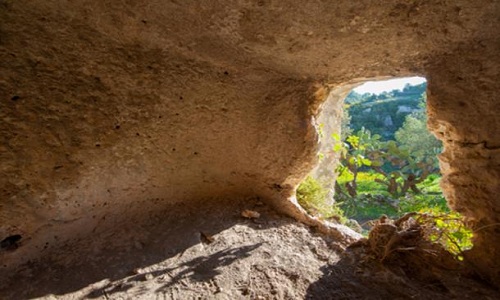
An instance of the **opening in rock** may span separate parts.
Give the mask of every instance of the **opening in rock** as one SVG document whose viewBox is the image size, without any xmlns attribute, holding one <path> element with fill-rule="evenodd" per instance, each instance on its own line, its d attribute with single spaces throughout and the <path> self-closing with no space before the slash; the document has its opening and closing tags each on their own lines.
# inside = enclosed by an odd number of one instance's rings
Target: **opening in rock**
<svg viewBox="0 0 500 300">
<path fill-rule="evenodd" d="M 297 191 L 297 197 L 301 205 L 312 214 L 342 223 L 365 235 L 382 216 L 397 219 L 409 213 L 418 213 L 417 219 L 429 225 L 428 235 L 431 240 L 441 243 L 445 248 L 460 258 L 463 251 L 471 248 L 471 231 L 466 228 L 460 214 L 449 210 L 439 184 L 441 177 L 437 156 L 442 150 L 442 143 L 427 130 L 426 95 L 426 79 L 421 77 L 409 77 L 382 81 L 368 82 L 351 90 L 344 100 L 343 93 L 337 93 L 337 99 L 332 99 L 344 106 L 329 118 L 320 116 L 319 128 L 321 143 L 318 167 L 302 182 Z M 333 111 L 331 103 L 326 102 L 326 106 Z"/>
</svg>

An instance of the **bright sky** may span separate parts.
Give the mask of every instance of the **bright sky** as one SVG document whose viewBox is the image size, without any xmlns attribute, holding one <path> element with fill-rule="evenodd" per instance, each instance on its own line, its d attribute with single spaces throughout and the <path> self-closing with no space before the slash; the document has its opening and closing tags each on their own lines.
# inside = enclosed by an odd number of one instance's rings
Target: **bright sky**
<svg viewBox="0 0 500 300">
<path fill-rule="evenodd" d="M 404 78 L 401 78 L 382 81 L 369 81 L 352 90 L 360 94 L 369 93 L 375 94 L 379 94 L 385 91 L 389 92 L 396 89 L 402 89 L 406 84 L 415 85 L 420 84 L 427 81 L 422 77 L 408 77 Z"/>
</svg>

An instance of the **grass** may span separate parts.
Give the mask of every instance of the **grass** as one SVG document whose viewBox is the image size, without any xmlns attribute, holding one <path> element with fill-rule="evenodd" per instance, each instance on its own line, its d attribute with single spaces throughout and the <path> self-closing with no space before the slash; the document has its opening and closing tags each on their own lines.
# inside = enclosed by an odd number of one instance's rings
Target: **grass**
<svg viewBox="0 0 500 300">
<path fill-rule="evenodd" d="M 381 174 L 369 172 L 359 172 L 357 179 L 357 188 L 358 196 L 354 199 L 350 199 L 340 204 L 340 208 L 346 213 L 346 217 L 355 219 L 362 222 L 367 220 L 379 218 L 383 214 L 393 218 L 399 217 L 407 212 L 414 211 L 419 211 L 423 212 L 430 211 L 437 209 L 442 212 L 449 212 L 444 196 L 442 194 L 439 184 L 441 177 L 437 175 L 431 175 L 423 182 L 417 185 L 422 192 L 421 194 L 409 194 L 399 199 L 393 199 L 387 191 L 385 186 L 375 181 L 375 179 L 384 179 Z M 346 176 L 340 176 L 338 180 L 339 184 L 344 184 L 353 178 Z"/>
<path fill-rule="evenodd" d="M 344 212 L 336 205 L 327 205 L 328 190 L 323 187 L 317 180 L 310 176 L 309 176 L 297 187 L 296 195 L 298 203 L 309 213 L 324 219 L 334 219 L 341 223 L 345 223 L 346 219 L 344 216 Z"/>
<path fill-rule="evenodd" d="M 380 218 L 381 215 L 386 215 L 392 218 L 398 218 L 409 212 L 415 212 L 419 213 L 419 219 L 428 231 L 428 237 L 433 242 L 439 243 L 447 250 L 461 260 L 463 259 L 463 251 L 472 248 L 472 231 L 466 227 L 460 214 L 449 209 L 440 187 L 441 176 L 435 174 L 431 175 L 424 181 L 416 186 L 422 191 L 418 194 L 410 193 L 399 199 L 392 199 L 382 184 L 375 182 L 375 179 L 382 178 L 381 175 L 368 172 L 359 172 L 357 179 L 357 187 L 358 196 L 347 200 L 339 205 L 341 209 L 345 212 L 347 218 L 352 218 L 361 223 L 371 220 Z M 339 183 L 342 185 L 353 178 L 339 177 Z"/>
<path fill-rule="evenodd" d="M 358 194 L 356 198 L 350 198 L 341 203 L 328 205 L 328 191 L 316 180 L 312 177 L 307 177 L 299 186 L 296 193 L 299 204 L 311 214 L 324 219 L 334 219 L 343 224 L 349 225 L 356 230 L 351 218 L 362 224 L 370 220 L 378 219 L 383 215 L 396 219 L 408 212 L 417 212 L 419 221 L 427 230 L 428 238 L 432 241 L 440 244 L 459 259 L 463 259 L 462 252 L 472 247 L 472 232 L 465 225 L 459 213 L 450 211 L 442 194 L 439 184 L 441 178 L 437 175 L 431 175 L 423 182 L 417 185 L 422 192 L 418 194 L 410 193 L 398 199 L 391 198 L 384 185 L 374 181 L 378 178 L 382 178 L 380 174 L 365 172 L 359 172 L 357 180 L 358 186 L 357 190 Z M 340 176 L 338 183 L 342 184 L 350 180 L 349 178 Z M 368 234 L 364 228 L 363 233 Z"/>
</svg>

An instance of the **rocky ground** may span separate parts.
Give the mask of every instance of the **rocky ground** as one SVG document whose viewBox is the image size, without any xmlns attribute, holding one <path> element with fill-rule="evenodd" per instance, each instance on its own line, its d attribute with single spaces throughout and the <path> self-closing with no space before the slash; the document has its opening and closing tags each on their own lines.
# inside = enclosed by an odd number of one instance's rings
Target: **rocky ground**
<svg viewBox="0 0 500 300">
<path fill-rule="evenodd" d="M 369 259 L 365 252 L 366 245 L 362 243 L 341 254 L 337 242 L 291 219 L 277 214 L 257 199 L 227 202 L 220 211 L 221 202 L 207 202 L 201 206 L 191 207 L 189 203 L 178 204 L 151 216 L 145 221 L 106 230 L 95 234 L 92 239 L 78 240 L 66 244 L 47 254 L 47 260 L 27 264 L 14 274 L 2 274 L 0 293 L 2 299 L 27 299 L 32 298 L 55 299 L 435 299 L 495 299 L 498 295 L 494 289 L 479 281 L 459 276 L 457 272 L 449 271 L 440 275 L 423 277 L 410 272 L 414 265 L 404 264 L 385 266 Z M 241 214 L 245 209 L 260 213 L 259 218 L 245 218 Z"/>
</svg>

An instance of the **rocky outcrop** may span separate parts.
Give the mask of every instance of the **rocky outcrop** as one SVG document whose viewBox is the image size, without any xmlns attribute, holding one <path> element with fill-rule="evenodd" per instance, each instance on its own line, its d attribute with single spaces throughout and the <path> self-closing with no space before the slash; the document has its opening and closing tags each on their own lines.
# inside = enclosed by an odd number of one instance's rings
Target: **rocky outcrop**
<svg viewBox="0 0 500 300">
<path fill-rule="evenodd" d="M 497 101 L 499 92 L 491 83 L 500 80 L 499 70 L 500 66 L 500 38 L 492 36 L 492 27 L 485 26 L 478 32 L 475 40 L 460 45 L 448 54 L 441 57 L 428 68 L 432 76 L 428 86 L 429 124 L 431 128 L 443 142 L 445 150 L 440 157 L 440 164 L 443 175 L 442 186 L 450 207 L 464 214 L 469 220 L 474 232 L 474 247 L 467 255 L 470 262 L 485 276 L 492 278 L 500 284 L 500 246 L 497 242 L 500 232 L 499 198 L 500 190 L 500 157 L 498 137 L 500 130 L 500 122 L 497 116 L 499 112 Z"/>
<path fill-rule="evenodd" d="M 288 201 L 301 179 L 314 168 L 317 159 L 318 139 L 316 118 L 321 104 L 328 96 L 327 86 L 340 87 L 372 78 L 425 74 L 429 83 L 430 124 L 447 146 L 442 158 L 446 193 L 453 207 L 465 213 L 476 228 L 477 242 L 469 257 L 484 276 L 499 279 L 498 210 L 499 162 L 497 153 L 499 129 L 497 97 L 499 76 L 499 5 L 497 1 L 319 1 L 213 1 L 209 3 L 178 1 L 14 1 L 0 1 L 0 198 L 0 239 L 21 234 L 20 247 L 14 251 L 1 251 L 2 268 L 6 270 L 40 255 L 70 238 L 84 237 L 106 226 L 120 226 L 131 214 L 136 218 L 175 202 L 222 198 L 258 196 L 292 215 L 301 215 Z"/>
<path fill-rule="evenodd" d="M 339 87 L 328 90 L 328 96 L 322 104 L 319 112 L 316 117 L 317 130 L 319 137 L 318 162 L 309 175 L 314 178 L 326 189 L 330 192 L 328 196 L 333 205 L 334 188 L 337 175 L 335 171 L 339 163 L 340 153 L 333 150 L 337 142 L 334 137 L 336 135 L 340 137 L 342 120 L 344 99 L 355 86 L 353 85 L 344 85 Z"/>
</svg>

